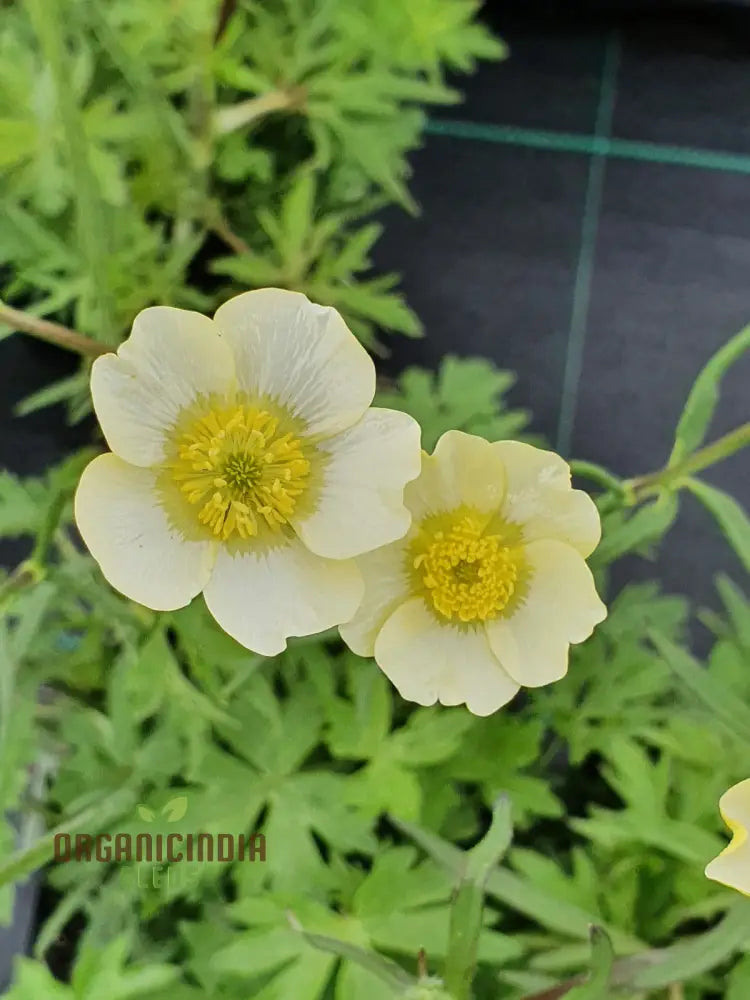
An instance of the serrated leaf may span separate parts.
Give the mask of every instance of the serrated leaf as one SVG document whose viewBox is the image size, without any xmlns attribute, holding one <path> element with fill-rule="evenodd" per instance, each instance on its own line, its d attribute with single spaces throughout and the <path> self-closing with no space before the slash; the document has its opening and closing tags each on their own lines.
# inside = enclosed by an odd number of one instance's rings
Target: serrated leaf
<svg viewBox="0 0 750 1000">
<path fill-rule="evenodd" d="M 649 638 L 665 661 L 696 698 L 700 700 L 713 717 L 722 722 L 734 736 L 750 746 L 750 709 L 737 696 L 734 692 L 726 688 L 687 652 L 668 640 L 657 632 L 649 631 Z"/>
<path fill-rule="evenodd" d="M 662 539 L 674 522 L 679 511 L 678 494 L 665 492 L 655 500 L 645 504 L 639 508 L 630 516 L 612 529 L 608 529 L 606 520 L 603 537 L 593 556 L 593 560 L 596 565 L 608 564 L 628 553 L 650 546 Z"/>
<path fill-rule="evenodd" d="M 438 375 L 419 368 L 409 368 L 399 377 L 396 390 L 381 392 L 377 396 L 378 405 L 404 410 L 412 415 L 422 426 L 424 449 L 431 452 L 439 437 L 447 430 L 456 429 L 479 434 L 493 440 L 518 435 L 527 422 L 527 415 L 521 411 L 507 411 L 504 396 L 515 381 L 513 374 L 496 368 L 491 362 L 481 359 L 448 356 L 442 360 Z"/>
<path fill-rule="evenodd" d="M 12 537 L 25 534 L 34 534 L 39 525 L 45 508 L 45 495 L 43 486 L 36 480 L 23 481 L 8 472 L 0 472 L 0 537 Z"/>
</svg>

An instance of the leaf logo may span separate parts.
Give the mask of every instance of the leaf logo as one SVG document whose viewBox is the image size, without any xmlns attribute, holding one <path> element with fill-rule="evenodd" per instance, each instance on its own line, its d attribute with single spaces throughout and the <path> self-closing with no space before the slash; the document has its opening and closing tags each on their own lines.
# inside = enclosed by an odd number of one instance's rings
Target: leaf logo
<svg viewBox="0 0 750 1000">
<path fill-rule="evenodd" d="M 178 796 L 168 802 L 161 811 L 161 815 L 166 817 L 168 823 L 172 823 L 177 822 L 184 817 L 187 811 L 188 799 L 184 796 Z"/>
<path fill-rule="evenodd" d="M 188 800 L 186 796 L 177 796 L 169 801 L 161 810 L 159 815 L 163 816 L 169 824 L 177 822 L 184 817 L 187 811 Z M 147 823 L 153 823 L 157 817 L 157 813 L 150 808 L 142 804 L 138 804 L 137 809 L 138 814 L 143 821 Z"/>
</svg>

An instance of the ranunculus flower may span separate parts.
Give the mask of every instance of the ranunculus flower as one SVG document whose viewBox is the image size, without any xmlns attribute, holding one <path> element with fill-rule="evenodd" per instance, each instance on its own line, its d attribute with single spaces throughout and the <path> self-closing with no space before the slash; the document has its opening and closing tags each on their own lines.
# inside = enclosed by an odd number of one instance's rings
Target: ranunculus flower
<svg viewBox="0 0 750 1000">
<path fill-rule="evenodd" d="M 589 495 L 571 488 L 569 465 L 554 453 L 511 440 L 494 443 L 456 430 L 442 435 L 432 456 L 423 455 L 421 475 L 406 487 L 405 500 L 413 522 L 407 536 L 357 560 L 366 582 L 365 598 L 353 619 L 340 628 L 343 639 L 355 653 L 373 657 L 405 699 L 422 704 L 466 705 L 475 715 L 488 715 L 509 701 L 522 686 L 537 687 L 560 679 L 567 671 L 569 644 L 583 641 L 607 615 L 585 560 L 600 540 L 600 519 Z"/>
<path fill-rule="evenodd" d="M 750 895 L 750 842 L 747 835 L 750 830 L 750 779 L 746 779 L 733 786 L 723 794 L 719 802 L 721 816 L 733 835 L 730 844 L 714 859 L 706 866 L 705 873 L 707 877 L 737 890 L 746 895 Z"/>
<path fill-rule="evenodd" d="M 222 628 L 244 645 L 268 656 L 282 651 L 288 636 L 309 635 L 345 621 L 354 614 L 363 593 L 363 580 L 352 557 L 404 536 L 411 519 L 403 503 L 403 486 L 420 472 L 419 426 L 408 414 L 370 407 L 376 385 L 373 362 L 335 310 L 312 304 L 304 295 L 274 288 L 243 293 L 222 305 L 212 320 L 195 312 L 167 307 L 147 308 L 136 317 L 130 338 L 116 352 L 99 357 L 92 367 L 91 388 L 95 410 L 112 453 L 98 457 L 84 470 L 75 499 L 75 516 L 82 537 L 110 583 L 128 597 L 154 610 L 180 609 L 202 591 L 210 611 Z"/>
</svg>

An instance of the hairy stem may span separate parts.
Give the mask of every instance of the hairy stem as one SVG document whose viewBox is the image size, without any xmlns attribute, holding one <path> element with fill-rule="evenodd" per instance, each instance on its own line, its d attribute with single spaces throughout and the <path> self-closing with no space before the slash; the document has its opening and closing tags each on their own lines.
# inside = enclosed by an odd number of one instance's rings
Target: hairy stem
<svg viewBox="0 0 750 1000">
<path fill-rule="evenodd" d="M 711 444 L 700 449 L 674 465 L 630 480 L 624 484 L 630 495 L 632 503 L 636 503 L 645 497 L 657 493 L 663 488 L 671 486 L 688 477 L 718 462 L 750 444 L 750 421 L 723 436 Z"/>
<path fill-rule="evenodd" d="M 276 90 L 243 102 L 217 109 L 214 116 L 214 131 L 220 135 L 234 131 L 251 123 L 272 112 L 297 109 L 302 105 L 304 98 L 304 93 L 301 88 L 291 88 L 287 90 Z"/>
<path fill-rule="evenodd" d="M 0 302 L 0 322 L 37 338 L 83 355 L 94 357 L 107 353 L 112 349 L 99 342 L 62 325 L 36 317 L 10 307 Z"/>
<path fill-rule="evenodd" d="M 220 213 L 212 216 L 209 222 L 210 229 L 229 247 L 236 253 L 242 255 L 251 255 L 252 251 L 248 243 L 240 236 L 233 231 L 227 219 Z"/>
</svg>

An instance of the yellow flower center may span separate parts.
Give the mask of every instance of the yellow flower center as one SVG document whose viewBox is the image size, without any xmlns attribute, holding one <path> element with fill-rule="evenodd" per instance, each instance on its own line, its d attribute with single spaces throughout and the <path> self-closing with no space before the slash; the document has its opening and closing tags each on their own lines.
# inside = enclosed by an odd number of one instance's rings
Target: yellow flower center
<svg viewBox="0 0 750 1000">
<path fill-rule="evenodd" d="M 189 503 L 196 506 L 198 520 L 224 541 L 234 534 L 244 539 L 256 536 L 263 523 L 276 532 L 293 516 L 298 498 L 306 489 L 310 468 L 299 440 L 290 433 L 279 434 L 279 419 L 263 408 L 241 403 L 213 407 L 193 419 L 179 434 L 176 444 L 176 456 L 168 467 L 172 478 Z"/>
<path fill-rule="evenodd" d="M 520 549 L 509 545 L 502 534 L 485 532 L 487 519 L 475 513 L 458 512 L 458 517 L 447 523 L 444 515 L 429 519 L 421 528 L 410 550 L 411 564 L 416 575 L 416 582 L 435 611 L 444 618 L 465 623 L 483 622 L 500 615 L 518 590 L 522 570 Z"/>
</svg>

